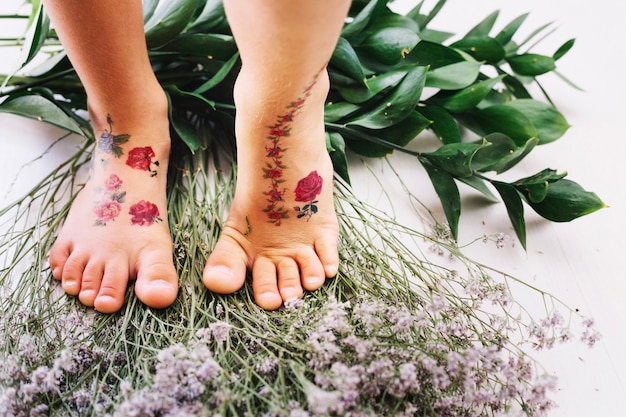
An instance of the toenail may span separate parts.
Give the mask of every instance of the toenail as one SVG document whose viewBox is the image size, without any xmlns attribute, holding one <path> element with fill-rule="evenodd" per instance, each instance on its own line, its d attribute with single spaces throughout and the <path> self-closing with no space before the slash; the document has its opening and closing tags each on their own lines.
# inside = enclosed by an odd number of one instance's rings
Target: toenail
<svg viewBox="0 0 626 417">
<path fill-rule="evenodd" d="M 311 276 L 313 277 L 309 277 L 305 278 L 305 283 L 307 287 L 319 287 L 324 282 L 324 278 L 316 276 Z"/>
<path fill-rule="evenodd" d="M 327 277 L 333 277 L 337 275 L 338 271 L 338 266 L 336 265 L 328 265 L 326 266 L 325 267 L 325 272 Z"/>
<path fill-rule="evenodd" d="M 233 272 L 229 267 L 221 265 L 217 265 L 219 266 L 214 266 L 207 268 L 206 272 L 210 272 L 213 274 L 220 275 L 224 278 L 228 278 L 233 277 Z"/>
<path fill-rule="evenodd" d="M 165 280 L 158 279 L 158 280 L 151 281 L 149 285 L 153 287 L 162 288 L 172 288 L 173 286 L 171 283 Z"/>
</svg>

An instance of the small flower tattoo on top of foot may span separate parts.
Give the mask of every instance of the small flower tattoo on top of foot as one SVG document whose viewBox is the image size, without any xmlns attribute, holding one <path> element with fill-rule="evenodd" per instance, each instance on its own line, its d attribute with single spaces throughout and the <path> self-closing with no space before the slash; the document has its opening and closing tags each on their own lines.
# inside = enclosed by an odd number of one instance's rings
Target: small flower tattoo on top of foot
<svg viewBox="0 0 626 417">
<path fill-rule="evenodd" d="M 131 215 L 131 224 L 134 225 L 145 226 L 149 226 L 157 222 L 162 222 L 158 208 L 155 204 L 144 200 L 142 200 L 137 203 L 131 206 L 129 210 L 129 214 Z"/>
<path fill-rule="evenodd" d="M 127 192 L 119 190 L 123 182 L 116 174 L 111 174 L 104 182 L 103 187 L 99 187 L 95 192 L 103 193 L 104 198 L 96 202 L 94 209 L 94 213 L 96 218 L 94 225 L 99 226 L 106 226 L 107 223 L 114 220 L 120 215 L 122 209 L 121 205 L 124 201 Z"/>
<path fill-rule="evenodd" d="M 124 153 L 120 145 L 127 143 L 130 138 L 130 134 L 125 134 L 113 135 L 113 122 L 111 116 L 107 114 L 107 123 L 109 126 L 109 130 L 105 129 L 98 140 L 97 145 L 97 149 L 102 152 L 113 155 L 117 158 L 120 158 Z"/>
<path fill-rule="evenodd" d="M 145 147 L 136 147 L 129 151 L 127 160 L 126 161 L 126 165 L 139 170 L 148 171 L 151 177 L 157 176 L 156 168 L 151 168 L 152 164 L 156 167 L 158 167 L 160 162 L 151 160 L 156 156 L 153 150 L 150 146 Z"/>
<path fill-rule="evenodd" d="M 312 171 L 307 177 L 300 179 L 295 190 L 295 201 L 304 202 L 308 203 L 301 207 L 295 206 L 292 208 L 298 213 L 296 218 L 301 218 L 306 217 L 307 221 L 309 221 L 312 215 L 318 212 L 316 196 L 320 194 L 323 184 L 323 178 L 318 175 L 317 171 Z"/>
</svg>

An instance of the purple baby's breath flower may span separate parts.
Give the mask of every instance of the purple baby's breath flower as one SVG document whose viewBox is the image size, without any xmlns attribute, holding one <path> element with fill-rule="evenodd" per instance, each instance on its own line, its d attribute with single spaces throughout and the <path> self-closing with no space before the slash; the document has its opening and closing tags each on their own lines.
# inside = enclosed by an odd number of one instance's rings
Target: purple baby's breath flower
<svg viewBox="0 0 626 417">
<path fill-rule="evenodd" d="M 210 323 L 209 327 L 215 340 L 219 343 L 224 342 L 228 337 L 229 332 L 232 327 L 230 324 L 223 322 Z"/>
</svg>

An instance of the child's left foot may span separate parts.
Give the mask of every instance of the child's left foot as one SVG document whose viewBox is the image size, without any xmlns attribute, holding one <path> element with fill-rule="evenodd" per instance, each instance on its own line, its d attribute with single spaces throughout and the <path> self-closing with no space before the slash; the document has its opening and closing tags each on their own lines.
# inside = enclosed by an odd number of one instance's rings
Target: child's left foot
<svg viewBox="0 0 626 417">
<path fill-rule="evenodd" d="M 252 282 L 256 303 L 267 310 L 277 309 L 288 299 L 301 297 L 304 289 L 315 290 L 321 287 L 326 279 L 334 276 L 338 268 L 337 240 L 339 227 L 333 204 L 333 168 L 325 146 L 323 115 L 324 100 L 328 91 L 328 80 L 325 70 L 303 90 L 291 92 L 288 99 L 268 91 L 259 91 L 255 77 L 242 70 L 235 87 L 235 100 L 237 107 L 236 131 L 238 150 L 238 173 L 236 194 L 228 217 L 219 240 L 206 265 L 203 280 L 207 288 L 218 293 L 233 293 L 244 284 L 247 270 L 252 270 Z"/>
</svg>

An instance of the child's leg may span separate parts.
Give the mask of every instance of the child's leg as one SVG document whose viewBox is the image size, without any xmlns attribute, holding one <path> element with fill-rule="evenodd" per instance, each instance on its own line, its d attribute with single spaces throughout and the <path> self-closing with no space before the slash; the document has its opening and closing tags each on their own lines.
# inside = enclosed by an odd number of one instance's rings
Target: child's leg
<svg viewBox="0 0 626 417">
<path fill-rule="evenodd" d="M 50 253 L 50 264 L 55 278 L 60 279 L 66 292 L 78 296 L 82 303 L 105 313 L 120 309 L 129 278 L 136 278 L 136 294 L 147 305 L 158 308 L 170 305 L 177 295 L 178 282 L 172 259 L 172 244 L 167 220 L 165 191 L 170 144 L 166 98 L 151 69 L 146 48 L 140 0 L 46 0 L 45 5 L 63 44 L 87 91 L 89 109 L 97 142 L 90 179 L 73 204 L 64 226 Z"/>
<path fill-rule="evenodd" d="M 227 0 L 225 4 L 227 15 L 240 51 L 243 66 L 235 87 L 235 100 L 237 108 L 236 129 L 238 152 L 238 175 L 235 199 L 221 236 L 207 263 L 203 281 L 209 289 L 221 293 L 235 292 L 244 282 L 247 268 L 252 270 L 255 297 L 258 304 L 267 309 L 276 309 L 287 299 L 302 296 L 303 288 L 313 291 L 322 285 L 326 277 L 335 276 L 338 266 L 337 244 L 338 224 L 333 205 L 332 165 L 325 148 L 323 109 L 329 83 L 325 67 L 332 54 L 349 7 L 349 0 Z"/>
</svg>

